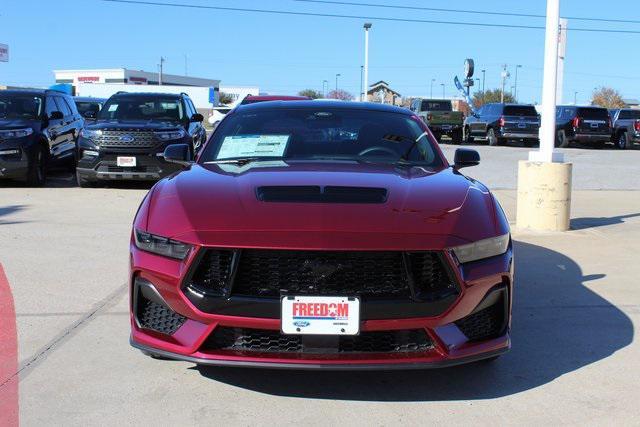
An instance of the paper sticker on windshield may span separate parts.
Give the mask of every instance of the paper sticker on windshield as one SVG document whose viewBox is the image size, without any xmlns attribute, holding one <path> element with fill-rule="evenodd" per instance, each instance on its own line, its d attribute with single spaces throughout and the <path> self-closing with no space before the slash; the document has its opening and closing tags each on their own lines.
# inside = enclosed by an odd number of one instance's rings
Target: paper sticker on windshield
<svg viewBox="0 0 640 427">
<path fill-rule="evenodd" d="M 247 157 L 282 157 L 285 151 L 289 141 L 290 135 L 235 135 L 225 137 L 220 148 L 217 159 L 225 159 Z"/>
</svg>

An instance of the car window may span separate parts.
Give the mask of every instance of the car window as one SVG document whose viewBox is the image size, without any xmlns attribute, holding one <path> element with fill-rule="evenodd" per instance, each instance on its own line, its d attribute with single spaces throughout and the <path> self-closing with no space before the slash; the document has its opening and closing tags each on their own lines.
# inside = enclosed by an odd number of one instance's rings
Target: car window
<svg viewBox="0 0 640 427">
<path fill-rule="evenodd" d="M 66 117 L 67 117 L 73 114 L 63 98 L 58 96 L 54 96 L 55 102 L 58 107 L 58 111 L 62 112 L 62 114 Z"/>
<path fill-rule="evenodd" d="M 503 114 L 509 116 L 537 116 L 538 114 L 536 110 L 533 106 L 519 105 L 510 105 L 504 107 L 504 111 Z"/>
<path fill-rule="evenodd" d="M 199 113 L 198 112 L 196 108 L 191 99 L 188 99 L 188 102 L 190 106 L 192 111 L 192 115 L 195 114 Z"/>
<path fill-rule="evenodd" d="M 56 111 L 60 111 L 53 97 L 47 97 L 46 99 L 45 106 L 45 110 L 47 117 L 50 117 L 52 113 Z"/>
<path fill-rule="evenodd" d="M 77 115 L 79 114 L 75 104 L 75 102 L 73 102 L 73 100 L 67 97 L 62 97 L 63 100 L 71 112 L 72 115 Z"/>
<path fill-rule="evenodd" d="M 439 101 L 425 100 L 422 101 L 421 110 L 424 111 L 452 111 L 452 105 L 450 101 Z"/>
<path fill-rule="evenodd" d="M 227 117 L 219 126 L 214 134 L 213 139 L 201 157 L 202 162 L 240 157 L 274 158 L 286 160 L 331 159 L 364 159 L 381 162 L 394 163 L 403 158 L 423 164 L 427 167 L 441 167 L 443 163 L 432 143 L 417 121 L 404 114 L 365 110 L 324 108 L 318 109 L 304 108 L 300 109 L 279 109 L 239 112 Z"/>
<path fill-rule="evenodd" d="M 118 97 L 109 99 L 99 113 L 98 119 L 103 120 L 123 120 L 166 121 L 181 121 L 185 119 L 186 115 L 183 104 L 179 98 L 164 98 L 154 97 L 136 96 L 134 97 Z"/>
<path fill-rule="evenodd" d="M 589 120 L 608 120 L 609 116 L 607 110 L 603 108 L 578 108 L 578 114 L 581 118 Z"/>
<path fill-rule="evenodd" d="M 41 97 L 27 94 L 3 94 L 0 91 L 0 118 L 14 118 L 35 119 L 40 117 L 42 113 L 42 106 L 43 102 Z"/>
<path fill-rule="evenodd" d="M 621 110 L 618 116 L 618 119 L 640 119 L 640 110 Z"/>
<path fill-rule="evenodd" d="M 75 103 L 78 111 L 81 115 L 83 115 L 87 112 L 94 112 L 96 115 L 100 110 L 101 104 L 97 102 L 76 101 Z"/>
</svg>

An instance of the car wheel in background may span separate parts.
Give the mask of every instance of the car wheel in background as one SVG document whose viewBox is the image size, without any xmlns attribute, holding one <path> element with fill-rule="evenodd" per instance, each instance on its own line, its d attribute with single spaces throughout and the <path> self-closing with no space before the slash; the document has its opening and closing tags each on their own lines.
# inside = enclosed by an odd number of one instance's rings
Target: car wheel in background
<svg viewBox="0 0 640 427">
<path fill-rule="evenodd" d="M 629 143 L 628 136 L 627 132 L 623 132 L 617 137 L 615 141 L 613 141 L 616 148 L 619 149 L 626 149 L 629 147 Z"/>
<path fill-rule="evenodd" d="M 569 146 L 569 142 L 567 138 L 564 130 L 559 130 L 557 133 L 556 137 L 555 146 L 561 148 L 566 148 Z"/>
<path fill-rule="evenodd" d="M 470 133 L 470 129 L 467 127 L 464 132 L 465 138 L 465 142 L 468 143 L 472 143 L 474 142 L 474 138 Z"/>
<path fill-rule="evenodd" d="M 463 140 L 463 133 L 462 129 L 457 129 L 452 131 L 451 140 L 453 144 L 458 145 L 462 144 Z"/>
<path fill-rule="evenodd" d="M 495 134 L 494 129 L 490 128 L 487 132 L 487 136 L 488 142 L 490 146 L 497 146 L 499 142 L 498 139 Z"/>
<path fill-rule="evenodd" d="M 38 146 L 35 150 L 29 161 L 27 174 L 26 179 L 27 185 L 35 187 L 43 186 L 46 180 L 46 156 L 44 148 L 42 146 Z"/>
</svg>

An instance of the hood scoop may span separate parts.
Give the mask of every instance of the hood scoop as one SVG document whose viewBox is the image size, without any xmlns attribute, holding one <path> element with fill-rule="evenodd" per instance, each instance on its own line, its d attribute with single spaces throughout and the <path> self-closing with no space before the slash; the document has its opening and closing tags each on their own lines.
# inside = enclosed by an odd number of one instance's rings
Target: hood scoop
<svg viewBox="0 0 640 427">
<path fill-rule="evenodd" d="M 256 193 L 258 201 L 269 202 L 308 203 L 337 203 L 360 204 L 378 204 L 385 203 L 387 199 L 388 193 L 387 189 L 382 188 L 360 187 L 334 186 L 261 186 L 256 189 Z"/>
</svg>

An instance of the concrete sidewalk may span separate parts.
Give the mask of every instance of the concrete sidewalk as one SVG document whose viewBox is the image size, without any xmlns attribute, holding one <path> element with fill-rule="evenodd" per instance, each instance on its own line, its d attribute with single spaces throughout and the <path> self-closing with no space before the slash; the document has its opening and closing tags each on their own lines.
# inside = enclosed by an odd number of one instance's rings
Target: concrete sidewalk
<svg viewBox="0 0 640 427">
<path fill-rule="evenodd" d="M 159 424 L 288 425 L 457 424 L 639 424 L 640 345 L 634 340 L 640 320 L 640 263 L 636 262 L 640 236 L 640 191 L 574 191 L 572 231 L 565 233 L 534 233 L 514 229 L 516 252 L 516 279 L 512 351 L 491 365 L 471 365 L 435 371 L 338 373 L 202 368 L 183 362 L 157 361 L 146 357 L 128 346 L 129 326 L 126 289 L 127 253 L 131 219 L 145 191 L 128 189 L 19 189 L 0 190 L 0 225 L 5 243 L 0 247 L 0 257 L 12 287 L 18 319 L 20 363 L 20 410 L 22 425 Z M 515 190 L 495 191 L 512 221 L 515 214 Z"/>
</svg>

